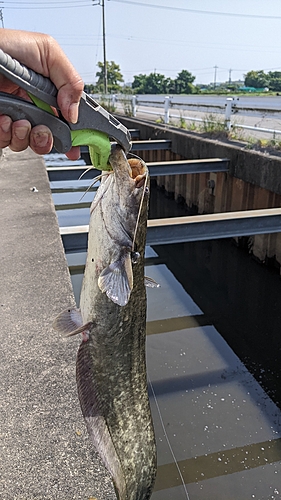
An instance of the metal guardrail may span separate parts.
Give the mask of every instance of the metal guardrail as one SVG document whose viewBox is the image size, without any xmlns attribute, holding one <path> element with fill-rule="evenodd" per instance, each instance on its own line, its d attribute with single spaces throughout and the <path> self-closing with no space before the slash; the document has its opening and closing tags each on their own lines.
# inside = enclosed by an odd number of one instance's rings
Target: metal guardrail
<svg viewBox="0 0 281 500">
<path fill-rule="evenodd" d="M 210 118 L 207 119 L 190 116 L 183 116 L 182 110 L 195 110 L 199 112 L 208 110 L 212 113 L 220 113 L 226 130 L 230 130 L 232 127 L 270 134 L 274 137 L 281 134 L 281 130 L 277 129 L 247 125 L 240 123 L 233 124 L 231 118 L 234 114 L 244 112 L 251 114 L 263 116 L 268 113 L 276 115 L 281 113 L 281 109 L 267 108 L 256 108 L 245 106 L 240 106 L 238 99 L 231 97 L 227 97 L 224 104 L 189 103 L 177 102 L 174 97 L 167 96 L 158 100 L 148 100 L 143 96 L 133 96 L 112 95 L 107 98 L 115 108 L 120 103 L 135 118 L 139 113 L 157 116 L 163 120 L 165 124 L 169 123 L 171 118 L 181 119 L 186 121 L 199 122 L 218 123 Z M 159 111 L 149 110 L 146 107 L 159 108 Z M 170 110 L 178 110 L 179 114 L 172 114 Z"/>
</svg>

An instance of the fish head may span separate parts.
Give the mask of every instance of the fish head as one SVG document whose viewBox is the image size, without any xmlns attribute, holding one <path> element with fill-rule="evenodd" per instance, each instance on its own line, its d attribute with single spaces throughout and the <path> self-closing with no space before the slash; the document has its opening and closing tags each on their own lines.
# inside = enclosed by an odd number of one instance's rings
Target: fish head
<svg viewBox="0 0 281 500">
<path fill-rule="evenodd" d="M 109 159 L 113 171 L 104 178 L 104 183 L 100 187 L 100 198 L 95 197 L 92 207 L 89 236 L 89 248 L 91 240 L 91 227 L 95 228 L 93 240 L 93 247 L 97 248 L 96 256 L 99 252 L 100 257 L 95 259 L 101 268 L 97 268 L 99 289 L 116 304 L 123 306 L 128 303 L 133 286 L 134 276 L 132 265 L 140 261 L 142 265 L 135 266 L 135 268 L 143 269 L 143 261 L 145 245 L 149 192 L 149 176 L 148 169 L 144 161 L 138 158 L 127 159 L 125 154 L 120 146 L 114 144 Z M 96 230 L 100 226 L 100 240 L 97 244 Z"/>
<path fill-rule="evenodd" d="M 127 211 L 127 214 L 136 215 L 141 207 L 141 206 L 145 192 L 149 192 L 148 183 L 148 169 L 144 161 L 139 158 L 132 158 L 128 160 L 122 148 L 117 144 L 113 144 L 109 161 L 113 169 L 115 181 L 115 188 L 118 193 L 119 206 Z"/>
</svg>

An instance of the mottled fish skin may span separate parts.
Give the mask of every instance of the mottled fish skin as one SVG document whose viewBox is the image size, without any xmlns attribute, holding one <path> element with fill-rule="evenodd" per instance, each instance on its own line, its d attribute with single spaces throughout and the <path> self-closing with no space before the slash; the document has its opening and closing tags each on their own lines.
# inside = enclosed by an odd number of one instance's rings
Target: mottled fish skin
<svg viewBox="0 0 281 500">
<path fill-rule="evenodd" d="M 148 197 L 147 189 L 141 181 L 139 183 L 130 177 L 128 164 L 124 154 L 120 147 L 116 146 L 111 155 L 110 160 L 114 173 L 109 175 L 104 179 L 91 211 L 87 260 L 81 295 L 80 305 L 83 323 L 92 323 L 87 341 L 81 343 L 77 357 L 77 384 L 80 403 L 90 437 L 106 466 L 112 476 L 118 500 L 148 500 L 151 496 L 156 474 L 156 447 L 148 397 L 145 352 L 146 328 L 146 295 L 144 281 L 144 255 L 146 232 Z M 143 196 L 143 200 L 134 249 L 141 255 L 134 264 L 126 260 L 129 274 L 132 266 L 132 289 L 127 305 L 120 306 L 103 293 L 99 286 L 99 278 L 102 271 L 121 257 L 127 259 L 130 255 L 140 204 Z"/>
</svg>

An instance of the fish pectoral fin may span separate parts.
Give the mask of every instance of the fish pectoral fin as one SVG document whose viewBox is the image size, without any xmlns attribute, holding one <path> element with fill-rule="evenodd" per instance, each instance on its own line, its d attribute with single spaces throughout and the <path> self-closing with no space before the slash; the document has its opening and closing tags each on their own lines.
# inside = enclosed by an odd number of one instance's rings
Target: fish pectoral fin
<svg viewBox="0 0 281 500">
<path fill-rule="evenodd" d="M 125 253 L 127 254 L 121 256 L 121 258 L 117 261 L 112 263 L 106 268 L 102 271 L 99 277 L 98 281 L 98 285 L 101 291 L 107 295 L 112 301 L 120 306 L 124 306 L 128 303 L 133 286 L 133 278 L 132 265 L 131 260 L 130 253 Z"/>
<path fill-rule="evenodd" d="M 144 283 L 146 287 L 151 288 L 159 288 L 161 285 L 158 283 L 152 278 L 145 276 L 144 279 Z"/>
<path fill-rule="evenodd" d="M 67 309 L 63 311 L 54 319 L 52 327 L 64 336 L 68 337 L 87 331 L 92 327 L 93 323 L 89 322 L 83 325 L 82 316 L 79 308 L 73 307 Z"/>
</svg>

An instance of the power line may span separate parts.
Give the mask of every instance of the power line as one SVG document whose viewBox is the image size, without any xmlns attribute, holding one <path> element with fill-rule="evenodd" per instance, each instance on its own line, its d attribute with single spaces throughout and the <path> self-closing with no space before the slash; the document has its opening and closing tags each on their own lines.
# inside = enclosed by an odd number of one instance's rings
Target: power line
<svg viewBox="0 0 281 500">
<path fill-rule="evenodd" d="M 162 5 L 153 4 L 149 3 L 149 4 L 143 2 L 128 0 L 110 0 L 112 1 L 129 4 L 134 5 L 138 5 L 140 6 L 153 8 L 170 10 L 175 11 L 188 12 L 197 14 L 212 15 L 226 16 L 233 17 L 249 18 L 264 19 L 281 19 L 281 16 L 271 15 L 246 14 L 221 12 L 217 11 L 208 11 L 195 9 L 191 9 L 180 7 L 174 7 Z"/>
<path fill-rule="evenodd" d="M 46 2 L 33 2 L 35 1 L 27 2 L 22 2 L 18 0 L 16 1 L 12 1 L 6 0 L 2 2 L 1 3 L 9 5 L 12 4 L 20 5 L 21 6 L 26 4 L 27 5 L 45 6 Z M 88 0 L 61 0 L 57 1 L 48 1 L 48 4 L 74 4 L 76 5 L 80 3 L 83 3 Z M 91 5 L 90 2 L 89 5 Z"/>
<path fill-rule="evenodd" d="M 264 19 L 273 20 L 275 19 L 280 20 L 281 16 L 272 15 L 247 14 L 230 12 L 210 11 L 195 9 L 190 9 L 182 7 L 173 7 L 166 5 L 160 5 L 130 0 L 110 0 L 116 2 L 145 7 L 182 12 L 186 12 L 203 15 L 222 16 L 253 19 Z M 48 2 L 48 6 L 45 2 L 25 2 L 9 0 L 5 0 L 3 3 L 3 8 L 10 9 L 20 9 L 24 10 L 33 9 L 47 9 L 74 8 L 89 7 L 93 5 L 90 0 L 70 0 L 54 2 L 56 1 Z M 93 4 L 98 5 L 100 4 Z"/>
<path fill-rule="evenodd" d="M 64 2 L 54 2 L 52 5 L 52 2 L 48 2 L 48 4 L 43 4 L 39 7 L 37 2 L 34 6 L 23 6 L 23 4 L 22 3 L 15 6 L 6 5 L 7 3 L 3 5 L 3 8 L 11 10 L 36 10 L 55 9 L 76 8 L 87 7 L 91 7 L 92 5 L 91 3 L 86 0 L 82 0 L 82 2 L 78 4 L 76 3 L 78 2 L 71 2 L 71 0 Z"/>
<path fill-rule="evenodd" d="M 279 53 L 280 51 L 277 46 L 264 46 L 256 45 L 231 43 L 207 42 L 200 42 L 200 40 L 177 40 L 169 38 L 163 39 L 158 38 L 154 38 L 140 37 L 132 35 L 112 34 L 108 33 L 107 38 L 114 38 L 126 40 L 134 42 L 155 43 L 180 46 L 194 46 L 198 49 L 199 48 L 206 47 L 213 50 L 217 48 L 221 50 L 232 51 L 243 51 L 243 53 L 247 52 L 260 53 L 260 50 L 266 48 L 267 52 L 274 53 Z M 275 50 L 271 50 L 272 47 Z"/>
</svg>

